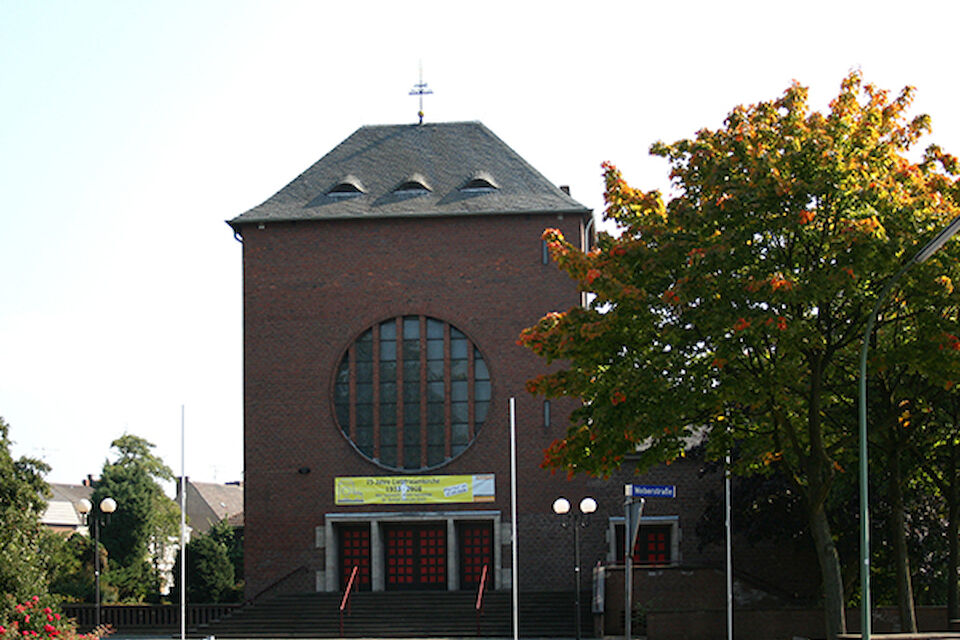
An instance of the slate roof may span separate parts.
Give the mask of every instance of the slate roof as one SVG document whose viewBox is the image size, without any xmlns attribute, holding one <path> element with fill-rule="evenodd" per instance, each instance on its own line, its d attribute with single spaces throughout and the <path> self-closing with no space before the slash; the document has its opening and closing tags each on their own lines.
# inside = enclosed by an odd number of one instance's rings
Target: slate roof
<svg viewBox="0 0 960 640">
<path fill-rule="evenodd" d="M 230 221 L 235 229 L 244 224 L 278 221 L 497 214 L 560 213 L 588 215 L 590 211 L 554 185 L 482 124 L 477 122 L 363 126 L 268 200 Z M 497 187 L 493 189 L 463 189 L 474 178 L 483 178 Z M 428 188 L 420 191 L 397 191 L 397 187 L 410 181 L 420 182 Z M 329 193 L 341 184 L 341 191 L 360 188 L 360 194 Z"/>
<path fill-rule="evenodd" d="M 238 484 L 223 484 L 200 482 L 188 480 L 193 486 L 201 497 L 220 520 L 244 511 L 244 500 L 243 487 Z M 190 497 L 188 493 L 188 501 Z"/>
<path fill-rule="evenodd" d="M 225 519 L 235 526 L 242 526 L 243 521 L 244 499 L 242 483 L 229 483 L 225 484 L 198 482 L 187 478 L 188 486 L 186 508 L 190 526 L 195 532 L 204 533 L 215 523 Z M 180 479 L 176 481 L 178 486 L 176 501 L 180 505 L 180 496 L 179 491 Z"/>
</svg>

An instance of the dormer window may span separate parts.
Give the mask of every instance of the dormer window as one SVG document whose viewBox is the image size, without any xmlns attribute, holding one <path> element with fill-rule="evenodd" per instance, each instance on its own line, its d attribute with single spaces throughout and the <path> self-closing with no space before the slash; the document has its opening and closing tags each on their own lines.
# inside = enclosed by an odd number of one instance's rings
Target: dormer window
<svg viewBox="0 0 960 640">
<path fill-rule="evenodd" d="M 356 177 L 349 175 L 341 180 L 326 192 L 328 196 L 338 198 L 347 198 L 362 195 L 365 191 L 362 184 Z"/>
<path fill-rule="evenodd" d="M 421 174 L 415 173 L 402 182 L 394 189 L 394 193 L 406 195 L 417 195 L 432 191 L 425 179 Z"/>
<path fill-rule="evenodd" d="M 460 191 L 464 192 L 477 193 L 492 191 L 498 189 L 497 185 L 489 174 L 485 172 L 478 172 L 468 181 L 464 185 L 460 187 Z"/>
</svg>

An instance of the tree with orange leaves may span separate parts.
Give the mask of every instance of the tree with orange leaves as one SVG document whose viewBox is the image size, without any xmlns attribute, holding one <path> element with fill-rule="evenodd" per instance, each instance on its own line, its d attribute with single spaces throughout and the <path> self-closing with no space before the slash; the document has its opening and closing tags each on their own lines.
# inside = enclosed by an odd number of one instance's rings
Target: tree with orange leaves
<svg viewBox="0 0 960 640">
<path fill-rule="evenodd" d="M 642 469 L 681 456 L 690 437 L 707 437 L 708 451 L 719 454 L 738 438 L 743 472 L 780 464 L 803 497 L 823 579 L 828 638 L 845 631 L 843 582 L 826 507 L 827 496 L 856 440 L 857 426 L 850 409 L 856 395 L 857 356 L 866 320 L 885 281 L 960 210 L 956 159 L 932 145 L 916 163 L 907 154 L 929 128 L 928 116 L 906 117 L 914 90 L 908 88 L 893 98 L 852 72 L 825 114 L 808 109 L 807 89 L 795 83 L 777 100 L 734 108 L 720 130 L 703 129 L 692 139 L 652 145 L 651 153 L 668 160 L 674 195 L 665 203 L 660 193 L 632 189 L 613 165 L 604 164 L 606 217 L 621 226 L 620 236 L 600 234 L 595 250 L 580 252 L 553 229 L 543 233 L 556 263 L 594 296 L 589 306 L 547 316 L 521 334 L 520 342 L 562 368 L 531 381 L 532 392 L 581 399 L 567 434 L 546 451 L 545 466 L 605 475 L 627 460 Z M 958 279 L 956 242 L 910 272 L 884 313 L 878 331 L 897 319 L 921 318 L 925 329 L 910 338 L 921 353 L 936 348 L 951 323 L 958 296 L 935 282 Z M 926 370 L 922 358 L 912 361 L 917 372 Z M 906 302 L 921 299 L 926 308 Z"/>
</svg>

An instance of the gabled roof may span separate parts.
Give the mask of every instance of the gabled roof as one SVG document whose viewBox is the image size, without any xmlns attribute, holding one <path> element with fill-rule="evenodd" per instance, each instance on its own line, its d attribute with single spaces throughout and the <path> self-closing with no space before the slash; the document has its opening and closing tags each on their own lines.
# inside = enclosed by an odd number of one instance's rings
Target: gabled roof
<svg viewBox="0 0 960 640">
<path fill-rule="evenodd" d="M 279 221 L 496 214 L 559 213 L 588 215 L 590 211 L 550 182 L 480 122 L 363 126 L 268 200 L 230 221 L 234 229 L 243 224 Z M 419 176 L 429 190 L 397 190 L 398 186 L 411 180 L 411 176 Z M 462 189 L 479 174 L 497 188 L 489 189 Z M 346 176 L 361 189 L 349 189 L 343 184 Z"/>
<path fill-rule="evenodd" d="M 92 486 L 50 483 L 51 496 L 48 501 L 46 508 L 41 517 L 41 522 L 48 526 L 63 526 L 76 528 L 82 526 L 82 519 L 75 505 L 83 498 L 90 499 L 93 492 Z"/>
<path fill-rule="evenodd" d="M 187 478 L 186 510 L 189 524 L 193 531 L 200 533 L 205 533 L 216 523 L 225 519 L 243 524 L 244 496 L 242 483 L 233 483 L 221 484 L 195 481 Z M 176 501 L 180 505 L 180 480 L 177 478 L 177 492 Z"/>
<path fill-rule="evenodd" d="M 200 496 L 216 515 L 218 519 L 223 519 L 235 514 L 244 512 L 244 500 L 243 487 L 238 484 L 223 484 L 200 482 L 188 480 Z M 188 493 L 188 502 L 190 495 Z"/>
</svg>

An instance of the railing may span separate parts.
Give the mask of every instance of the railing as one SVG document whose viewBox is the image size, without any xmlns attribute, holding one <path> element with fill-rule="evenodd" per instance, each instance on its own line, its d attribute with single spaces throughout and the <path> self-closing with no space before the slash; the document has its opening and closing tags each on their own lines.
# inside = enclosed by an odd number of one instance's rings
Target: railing
<svg viewBox="0 0 960 640">
<path fill-rule="evenodd" d="M 344 637 L 344 610 L 347 609 L 347 615 L 349 615 L 349 609 L 350 597 L 359 568 L 356 564 L 352 569 L 351 574 L 339 607 L 339 615 L 340 637 Z"/>
<path fill-rule="evenodd" d="M 180 605 L 101 605 L 101 623 L 109 626 L 116 630 L 145 629 L 177 629 L 180 623 Z M 192 627 L 211 623 L 238 609 L 242 605 L 236 604 L 198 604 L 186 606 L 187 626 Z M 96 623 L 96 604 L 65 603 L 62 608 L 66 616 L 76 619 L 79 629 L 92 629 Z"/>
<path fill-rule="evenodd" d="M 300 579 L 300 574 L 310 571 L 307 566 L 302 565 L 284 575 L 256 593 L 255 595 L 247 600 L 248 603 L 255 601 L 267 595 L 271 596 L 280 593 L 286 593 L 287 586 L 294 583 L 296 579 Z M 294 591 L 302 590 L 294 587 Z"/>
<path fill-rule="evenodd" d="M 481 621 L 483 610 L 483 598 L 488 569 L 488 565 L 484 565 L 482 569 L 477 595 L 475 607 L 476 613 L 476 622 L 477 636 L 481 636 Z"/>
</svg>

